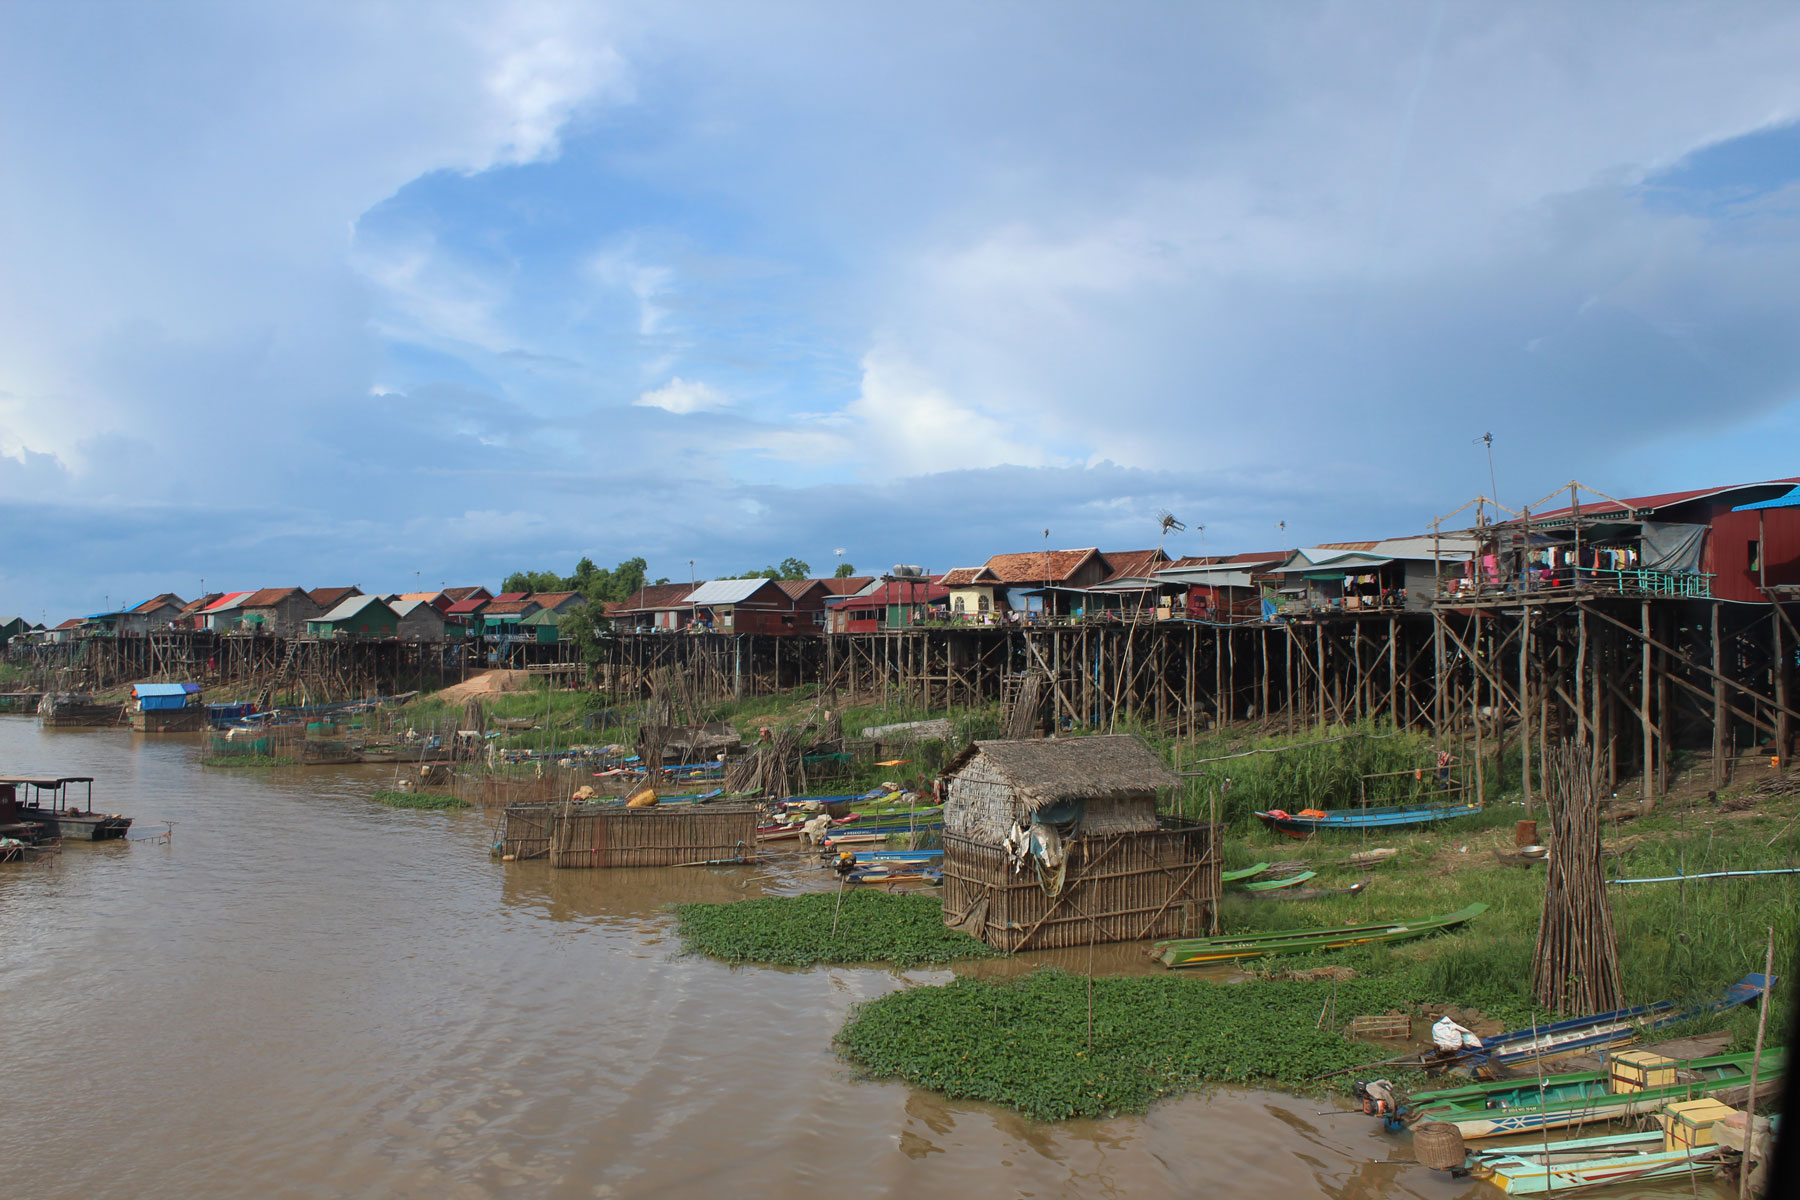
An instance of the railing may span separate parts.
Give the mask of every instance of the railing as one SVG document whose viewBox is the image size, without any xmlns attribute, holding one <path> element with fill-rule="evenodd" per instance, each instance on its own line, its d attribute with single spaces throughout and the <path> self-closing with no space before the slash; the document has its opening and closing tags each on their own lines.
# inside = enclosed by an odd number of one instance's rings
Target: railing
<svg viewBox="0 0 1800 1200">
<path fill-rule="evenodd" d="M 1712 599 L 1712 574 L 1678 574 L 1653 570 L 1580 567 L 1563 567 L 1529 572 L 1523 579 L 1498 580 L 1454 579 L 1439 598 L 1440 603 L 1464 602 L 1475 599 L 1541 597 L 1552 598 L 1573 593 L 1661 598 Z"/>
</svg>

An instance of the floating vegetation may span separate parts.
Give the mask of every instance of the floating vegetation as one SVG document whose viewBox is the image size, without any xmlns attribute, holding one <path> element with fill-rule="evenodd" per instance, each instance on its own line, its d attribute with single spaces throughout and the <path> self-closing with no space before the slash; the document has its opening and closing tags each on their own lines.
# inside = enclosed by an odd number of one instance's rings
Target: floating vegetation
<svg viewBox="0 0 1800 1200">
<path fill-rule="evenodd" d="M 403 791 L 391 789 L 383 789 L 375 792 L 372 797 L 377 803 L 396 808 L 424 810 L 448 810 L 468 807 L 464 801 L 453 795 Z"/>
<path fill-rule="evenodd" d="M 856 1010 L 835 1040 L 841 1054 L 874 1077 L 895 1077 L 954 1099 L 1003 1104 L 1045 1121 L 1142 1112 L 1162 1096 L 1215 1084 L 1303 1084 L 1324 1073 L 1368 1061 L 1371 1047 L 1315 1027 L 1335 985 L 1327 982 L 1248 983 L 1230 987 L 1168 976 L 1094 978 L 1092 985 L 1092 1033 L 1089 1038 L 1089 982 L 1085 977 L 1047 968 L 1018 979 L 991 981 L 962 978 L 946 985 L 916 987 L 866 1003 Z M 1394 1002 L 1392 982 L 1376 984 L 1356 980 L 1336 983 L 1338 1012 L 1381 1012 Z"/>
<path fill-rule="evenodd" d="M 266 768 L 297 765 L 299 760 L 293 757 L 263 754 L 208 754 L 199 760 L 201 765 L 207 767 L 240 768 Z"/>
<path fill-rule="evenodd" d="M 992 956 L 998 953 L 981 942 L 944 925 L 941 904 L 935 897 L 858 891 L 822 893 L 724 903 L 693 903 L 676 906 L 679 930 L 687 951 L 735 963 L 752 962 L 791 966 L 876 963 L 904 967 Z"/>
</svg>

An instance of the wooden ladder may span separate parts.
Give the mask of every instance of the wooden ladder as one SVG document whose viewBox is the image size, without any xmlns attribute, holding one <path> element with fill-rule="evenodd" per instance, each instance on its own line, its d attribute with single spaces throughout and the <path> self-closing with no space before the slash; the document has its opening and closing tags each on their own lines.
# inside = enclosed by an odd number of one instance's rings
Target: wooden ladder
<svg viewBox="0 0 1800 1200">
<path fill-rule="evenodd" d="M 256 704 L 257 712 L 266 711 L 277 689 L 290 674 L 299 654 L 300 644 L 298 638 L 289 638 L 285 653 L 269 683 L 258 693 Z"/>
</svg>

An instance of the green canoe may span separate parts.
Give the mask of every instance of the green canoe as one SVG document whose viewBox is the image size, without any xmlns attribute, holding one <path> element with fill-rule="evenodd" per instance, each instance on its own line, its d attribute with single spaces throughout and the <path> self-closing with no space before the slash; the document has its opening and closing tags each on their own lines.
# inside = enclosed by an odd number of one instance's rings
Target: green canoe
<svg viewBox="0 0 1800 1200">
<path fill-rule="evenodd" d="M 1379 924 L 1314 930 L 1293 930 L 1225 937 L 1172 940 L 1155 944 L 1152 951 L 1169 968 L 1200 966 L 1263 956 L 1345 948 L 1359 945 L 1400 942 L 1463 924 L 1488 909 L 1486 903 L 1476 902 L 1456 912 L 1414 920 L 1398 920 Z"/>
</svg>

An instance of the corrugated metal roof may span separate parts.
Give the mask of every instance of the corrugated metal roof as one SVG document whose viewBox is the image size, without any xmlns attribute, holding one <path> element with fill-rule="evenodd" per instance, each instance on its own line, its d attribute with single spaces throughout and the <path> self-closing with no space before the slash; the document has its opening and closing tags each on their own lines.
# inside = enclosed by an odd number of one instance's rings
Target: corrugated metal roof
<svg viewBox="0 0 1800 1200">
<path fill-rule="evenodd" d="M 1102 556 L 1112 569 L 1107 581 L 1131 578 L 1140 579 L 1145 578 L 1159 565 L 1170 561 L 1169 556 L 1159 548 L 1141 550 L 1119 551 L 1103 551 Z"/>
<path fill-rule="evenodd" d="M 135 614 L 140 614 L 173 604 L 177 608 L 185 606 L 185 601 L 175 593 L 163 593 L 135 606 L 129 611 Z"/>
<path fill-rule="evenodd" d="M 455 603 L 475 598 L 484 599 L 491 598 L 492 594 L 484 587 L 476 586 L 474 587 L 456 587 L 443 589 L 443 594 Z"/>
<path fill-rule="evenodd" d="M 774 581 L 759 577 L 747 579 L 728 579 L 712 580 L 700 585 L 685 598 L 687 603 L 697 605 L 723 605 L 743 603 L 757 592 Z"/>
<path fill-rule="evenodd" d="M 312 588 L 307 594 L 309 598 L 322 609 L 330 609 L 352 595 L 360 594 L 360 589 L 353 587 Z"/>
<path fill-rule="evenodd" d="M 487 604 L 481 611 L 484 617 L 492 617 L 521 615 L 538 610 L 539 606 L 535 601 L 528 599 L 505 600 L 497 598 Z"/>
<path fill-rule="evenodd" d="M 1786 494 L 1778 489 L 1800 486 L 1800 477 L 1729 485 L 1625 498 L 1622 507 L 1618 504 L 1596 498 L 1591 504 L 1585 501 L 1579 505 L 1583 516 L 1603 517 L 1610 514 L 1623 515 L 1626 508 L 1647 512 L 1697 500 L 1718 498 L 1739 491 L 1750 492 L 1771 491 L 1773 495 Z M 1532 514 L 1530 520 L 1534 522 L 1571 517 L 1573 507 L 1564 506 Z M 1744 498 L 1741 503 L 1771 498 L 1770 494 Z"/>
<path fill-rule="evenodd" d="M 379 605 L 392 611 L 394 610 L 377 596 L 357 595 L 346 599 L 325 614 L 313 619 L 322 622 L 339 622 L 350 619 L 372 606 Z"/>
<path fill-rule="evenodd" d="M 986 569 L 994 573 L 1000 582 L 1011 584 L 1024 584 L 1066 580 L 1084 565 L 1090 558 L 1099 554 L 1097 546 L 1083 549 L 1036 551 L 992 555 L 985 565 Z"/>
<path fill-rule="evenodd" d="M 622 602 L 623 607 L 619 611 L 628 613 L 666 610 L 686 607 L 685 596 L 694 589 L 695 585 L 691 583 L 646 585 Z"/>
<path fill-rule="evenodd" d="M 194 683 L 140 683 L 133 685 L 133 693 L 136 698 L 182 696 L 199 693 L 201 685 Z"/>
<path fill-rule="evenodd" d="M 252 593 L 242 601 L 242 607 L 247 608 L 271 607 L 296 594 L 305 595 L 302 589 L 296 586 L 261 589 Z"/>
<path fill-rule="evenodd" d="M 471 597 L 454 603 L 447 609 L 447 613 L 453 615 L 469 615 L 477 612 L 492 601 L 479 597 Z"/>
<path fill-rule="evenodd" d="M 556 609 L 579 597 L 581 593 L 574 591 L 559 591 L 555 592 L 529 593 L 528 598 L 542 608 L 549 609 Z"/>
<path fill-rule="evenodd" d="M 403 620 L 420 608 L 437 615 L 439 610 L 431 603 L 429 599 L 421 596 L 415 596 L 411 598 L 401 597 L 389 603 L 389 607 Z"/>
<path fill-rule="evenodd" d="M 824 581 L 815 579 L 802 579 L 800 580 L 779 580 L 775 581 L 781 590 L 796 602 L 818 589 L 825 587 Z M 828 588 L 826 594 L 832 594 Z"/>
<path fill-rule="evenodd" d="M 891 580 L 867 594 L 846 599 L 833 606 L 842 609 L 860 609 L 931 602 L 948 598 L 949 589 L 938 582 L 917 579 L 913 580 Z"/>
<path fill-rule="evenodd" d="M 831 594 L 836 596 L 853 595 L 867 589 L 875 580 L 871 576 L 846 576 L 829 578 L 820 580 Z"/>
<path fill-rule="evenodd" d="M 206 613 L 220 613 L 242 607 L 245 600 L 255 593 L 244 591 L 223 594 L 214 604 L 202 611 Z"/>
</svg>

